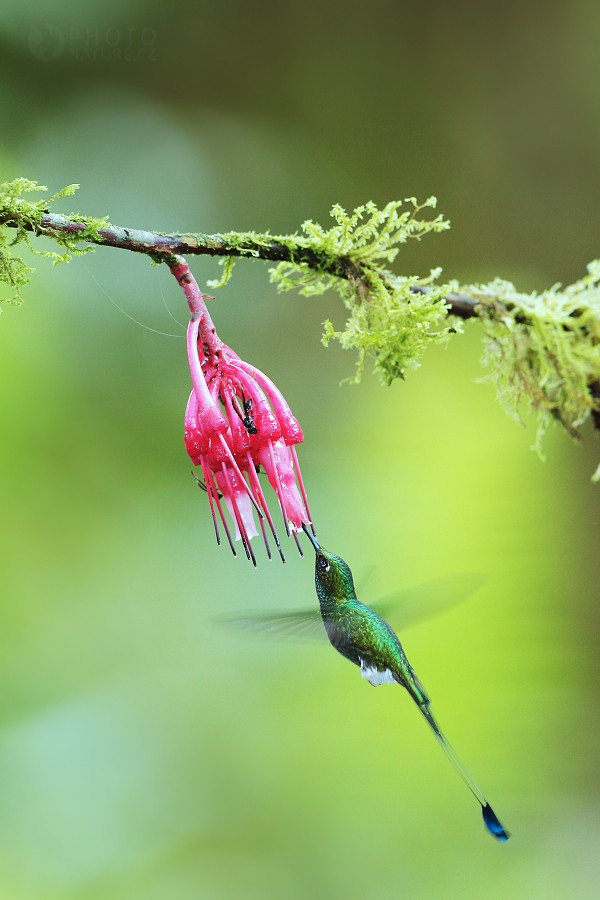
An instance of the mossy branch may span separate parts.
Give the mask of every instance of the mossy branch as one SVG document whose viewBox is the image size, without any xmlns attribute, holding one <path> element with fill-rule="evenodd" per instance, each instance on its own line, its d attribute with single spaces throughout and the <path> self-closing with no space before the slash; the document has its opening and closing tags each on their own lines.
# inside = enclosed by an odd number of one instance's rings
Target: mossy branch
<svg viewBox="0 0 600 900">
<path fill-rule="evenodd" d="M 350 314 L 343 330 L 338 331 L 326 320 L 323 343 L 335 339 L 344 347 L 358 350 L 358 366 L 353 380 L 359 380 L 368 356 L 385 385 L 419 365 L 422 352 L 432 344 L 446 342 L 450 336 L 463 330 L 462 320 L 474 318 L 482 322 L 484 334 L 484 360 L 491 365 L 499 396 L 512 415 L 519 418 L 522 405 L 533 407 L 538 416 L 537 450 L 549 422 L 557 421 L 576 439 L 581 426 L 589 417 L 600 428 L 600 262 L 590 263 L 586 277 L 564 289 L 557 285 L 540 293 L 522 294 L 509 282 L 498 279 L 486 285 L 459 286 L 458 282 L 440 282 L 441 269 L 433 269 L 426 277 L 397 275 L 390 268 L 404 242 L 449 228 L 449 224 L 442 216 L 429 213 L 437 205 L 434 197 L 420 204 L 413 198 L 389 203 L 381 210 L 370 202 L 348 214 L 338 204 L 330 211 L 335 224 L 329 230 L 311 221 L 303 223 L 301 234 L 284 235 L 250 232 L 229 232 L 222 234 L 166 234 L 116 226 L 105 219 L 49 212 L 49 204 L 76 191 L 75 184 L 44 200 L 31 201 L 29 194 L 46 189 L 24 178 L 0 186 L 0 280 L 10 285 L 12 302 L 18 302 L 32 271 L 19 256 L 15 248 L 22 243 L 38 255 L 49 257 L 55 264 L 100 245 L 147 254 L 155 263 L 172 262 L 175 255 L 209 255 L 221 258 L 224 276 L 210 287 L 221 287 L 229 280 L 236 258 L 252 258 L 274 263 L 269 275 L 281 292 L 293 289 L 309 297 L 336 290 Z M 60 251 L 38 251 L 30 237 L 48 237 L 60 246 Z"/>
</svg>

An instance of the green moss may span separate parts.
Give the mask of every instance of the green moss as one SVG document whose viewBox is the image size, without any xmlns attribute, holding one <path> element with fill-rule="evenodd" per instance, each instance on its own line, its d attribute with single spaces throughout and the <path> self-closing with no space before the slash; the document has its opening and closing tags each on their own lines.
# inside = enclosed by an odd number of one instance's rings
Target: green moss
<svg viewBox="0 0 600 900">
<path fill-rule="evenodd" d="M 76 214 L 68 217 L 71 221 L 84 224 L 84 229 L 78 233 L 77 238 L 66 238 L 70 252 L 76 255 L 94 248 L 77 248 L 72 246 L 75 242 L 86 241 L 93 243 L 102 243 L 104 239 L 101 233 L 101 229 L 109 225 L 108 217 L 98 218 L 88 217 Z"/>
<path fill-rule="evenodd" d="M 343 259 L 345 264 L 344 277 L 333 267 L 325 272 L 310 268 L 307 263 L 283 262 L 270 270 L 271 280 L 283 291 L 295 289 L 306 296 L 315 296 L 331 289 L 338 293 L 350 314 L 343 329 L 337 331 L 328 320 L 324 324 L 323 344 L 336 339 L 343 348 L 358 350 L 358 361 L 353 381 L 360 381 L 367 358 L 372 358 L 375 370 L 384 384 L 389 384 L 396 378 L 404 378 L 407 371 L 416 367 L 423 352 L 431 344 L 445 341 L 453 327 L 456 331 L 461 327 L 448 319 L 444 295 L 451 288 L 447 284 L 433 287 L 425 294 L 416 294 L 413 289 L 416 285 L 430 285 L 441 272 L 435 269 L 426 279 L 415 276 L 396 276 L 387 266 L 394 261 L 402 244 L 408 240 L 448 229 L 449 223 L 441 216 L 426 218 L 421 216 L 422 211 L 436 206 L 435 198 L 430 198 L 422 204 L 410 197 L 407 201 L 393 201 L 380 210 L 371 202 L 348 214 L 339 204 L 333 207 L 331 214 L 336 224 L 328 230 L 310 220 L 302 225 L 303 235 L 293 237 L 297 246 L 310 249 L 324 260 Z"/>
<path fill-rule="evenodd" d="M 349 214 L 338 204 L 331 209 L 334 226 L 326 228 L 310 220 L 304 223 L 301 232 L 290 235 L 250 232 L 230 232 L 211 238 L 223 242 L 223 252 L 249 257 L 263 257 L 283 260 L 270 270 L 271 281 L 282 291 L 294 290 L 306 296 L 318 296 L 331 289 L 338 293 L 350 314 L 343 329 L 336 331 L 330 322 L 324 322 L 323 342 L 338 341 L 345 349 L 356 349 L 358 357 L 354 380 L 360 380 L 367 358 L 372 358 L 375 370 L 386 385 L 419 364 L 419 359 L 428 345 L 446 340 L 450 332 L 460 330 L 460 324 L 448 319 L 444 296 L 450 285 L 431 286 L 439 271 L 435 271 L 425 278 L 396 276 L 388 267 L 395 260 L 401 245 L 410 239 L 445 230 L 450 224 L 441 216 L 427 217 L 422 213 L 435 207 L 437 201 L 433 197 L 420 204 L 414 198 L 389 203 L 381 209 L 371 202 L 359 207 Z M 222 262 L 224 271 L 221 279 L 209 282 L 211 288 L 223 287 L 231 276 L 235 259 L 228 255 Z M 413 287 L 426 284 L 431 288 L 424 294 L 415 294 Z"/>
<path fill-rule="evenodd" d="M 232 256 L 220 258 L 219 263 L 223 269 L 221 278 L 208 280 L 206 285 L 212 289 L 219 289 L 225 286 L 229 281 L 233 273 L 233 270 L 236 262 L 236 258 Z"/>
<path fill-rule="evenodd" d="M 0 281 L 10 286 L 10 293 L 6 301 L 17 304 L 22 302 L 21 289 L 29 280 L 33 269 L 27 265 L 15 249 L 20 244 L 25 246 L 36 255 L 51 260 L 54 265 L 68 261 L 73 256 L 89 252 L 93 247 L 79 247 L 79 242 L 83 240 L 100 241 L 99 229 L 107 220 L 74 216 L 70 217 L 72 221 L 85 223 L 85 229 L 76 235 L 61 234 L 53 231 L 49 236 L 63 248 L 60 252 L 53 250 L 39 250 L 31 241 L 31 236 L 45 234 L 42 221 L 51 204 L 61 198 L 74 195 L 79 185 L 69 185 L 49 197 L 44 196 L 38 200 L 32 200 L 28 195 L 47 191 L 46 187 L 23 177 L 0 184 L 0 223 L 11 227 L 0 228 Z"/>
<path fill-rule="evenodd" d="M 493 369 L 487 379 L 495 382 L 500 400 L 511 415 L 519 421 L 522 407 L 533 409 L 537 416 L 538 427 L 534 447 L 540 455 L 544 433 L 552 421 L 558 422 L 577 440 L 580 435 L 580 428 L 600 406 L 596 388 L 600 381 L 600 260 L 588 264 L 588 275 L 563 289 L 560 284 L 540 293 L 526 294 L 518 291 L 510 282 L 497 279 L 489 284 L 468 286 L 461 289 L 479 301 L 478 313 L 484 328 L 484 363 Z M 600 468 L 595 477 L 600 478 Z"/>
</svg>

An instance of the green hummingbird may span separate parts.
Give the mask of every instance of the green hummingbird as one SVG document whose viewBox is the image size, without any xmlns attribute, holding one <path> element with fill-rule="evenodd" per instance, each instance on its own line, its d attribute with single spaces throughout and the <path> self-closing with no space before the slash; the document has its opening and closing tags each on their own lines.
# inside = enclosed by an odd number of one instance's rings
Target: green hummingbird
<svg viewBox="0 0 600 900">
<path fill-rule="evenodd" d="M 507 841 L 510 835 L 502 825 L 488 802 L 439 727 L 430 709 L 430 698 L 410 664 L 395 632 L 380 614 L 357 599 L 351 570 L 345 561 L 338 556 L 322 548 L 306 526 L 305 531 L 315 550 L 315 583 L 322 619 L 329 641 L 336 650 L 360 668 L 362 677 L 374 686 L 390 683 L 400 685 L 406 689 L 419 708 L 452 765 L 481 806 L 484 823 L 491 835 L 501 842 Z"/>
</svg>

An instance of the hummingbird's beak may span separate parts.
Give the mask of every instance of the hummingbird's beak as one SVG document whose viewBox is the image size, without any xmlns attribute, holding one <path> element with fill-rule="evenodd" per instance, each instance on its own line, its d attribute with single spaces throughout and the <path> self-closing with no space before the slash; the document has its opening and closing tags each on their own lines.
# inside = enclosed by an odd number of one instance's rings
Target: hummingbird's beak
<svg viewBox="0 0 600 900">
<path fill-rule="evenodd" d="M 305 533 L 309 539 L 315 550 L 316 553 L 320 550 L 320 546 L 316 539 L 313 533 L 312 533 L 304 522 L 302 526 Z"/>
</svg>

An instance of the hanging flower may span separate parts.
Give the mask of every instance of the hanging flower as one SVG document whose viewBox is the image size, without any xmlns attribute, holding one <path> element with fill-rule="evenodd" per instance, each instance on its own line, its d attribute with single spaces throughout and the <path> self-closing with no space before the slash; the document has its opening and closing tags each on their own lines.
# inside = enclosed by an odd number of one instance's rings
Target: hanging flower
<svg viewBox="0 0 600 900">
<path fill-rule="evenodd" d="M 220 545 L 219 521 L 235 556 L 234 540 L 241 540 L 248 559 L 257 564 L 250 540 L 257 535 L 256 514 L 269 559 L 271 555 L 267 531 L 271 532 L 282 560 L 285 558 L 258 474 L 264 471 L 277 497 L 287 535 L 293 537 L 302 556 L 297 534 L 304 525 L 312 525 L 308 502 L 299 466 L 295 445 L 303 440 L 303 432 L 281 392 L 266 375 L 245 361 L 219 339 L 205 304 L 203 296 L 184 259 L 177 256 L 170 268 L 183 289 L 192 313 L 187 333 L 187 352 L 193 386 L 185 413 L 185 447 L 192 461 L 202 471 L 198 483 L 207 493 L 217 541 Z M 233 538 L 225 514 L 224 505 L 232 519 L 235 530 Z"/>
</svg>

